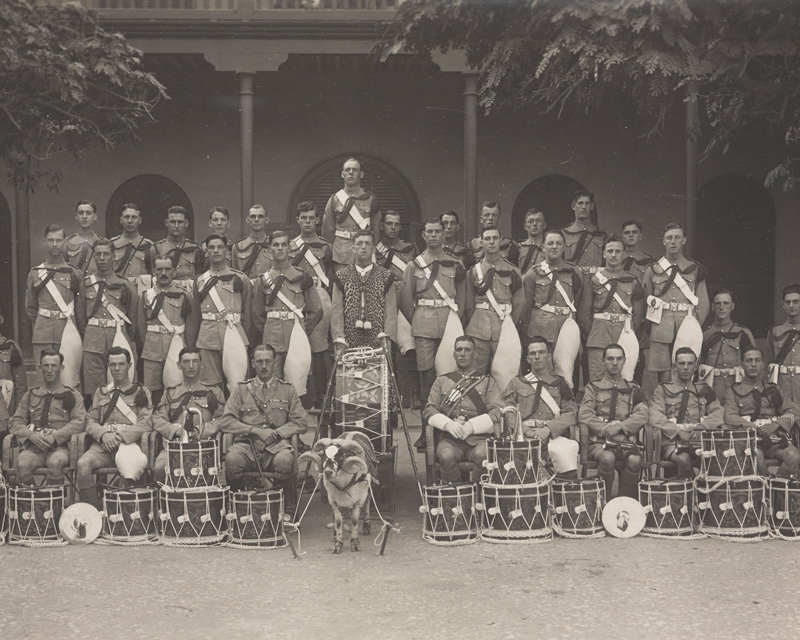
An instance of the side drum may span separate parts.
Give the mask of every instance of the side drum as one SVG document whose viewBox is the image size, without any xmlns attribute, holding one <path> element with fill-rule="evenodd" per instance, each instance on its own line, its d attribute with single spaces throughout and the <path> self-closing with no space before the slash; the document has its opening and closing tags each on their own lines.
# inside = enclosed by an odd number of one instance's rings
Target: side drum
<svg viewBox="0 0 800 640">
<path fill-rule="evenodd" d="M 694 487 L 692 482 L 672 480 L 653 480 L 640 482 L 639 487 L 639 501 L 643 506 L 647 515 L 645 525 L 642 531 L 643 535 L 655 537 L 683 537 L 692 536 L 695 531 L 694 498 Z"/>
<path fill-rule="evenodd" d="M 552 529 L 550 525 L 550 486 L 546 484 L 537 486 L 499 486 L 484 484 L 481 489 L 483 502 L 475 506 L 482 514 L 481 538 L 491 542 L 542 542 L 552 539 Z"/>
<path fill-rule="evenodd" d="M 570 538 L 591 537 L 604 537 L 605 533 L 602 521 L 602 513 L 605 502 L 605 486 L 603 481 L 599 479 L 586 479 L 574 481 L 565 481 L 556 479 L 552 484 L 553 508 L 552 527 L 559 536 Z"/>
<path fill-rule="evenodd" d="M 432 544 L 445 546 L 467 544 L 474 542 L 478 539 L 478 529 L 475 511 L 476 505 L 476 485 L 471 483 L 450 485 L 437 485 L 424 487 L 425 503 L 418 508 L 423 515 L 423 539 Z"/>
<path fill-rule="evenodd" d="M 288 542 L 284 530 L 284 499 L 282 490 L 271 490 L 267 491 L 239 491 L 232 494 L 230 504 L 230 511 L 226 516 L 230 529 L 230 538 L 227 546 L 253 548 L 275 548 L 287 546 Z"/>
<path fill-rule="evenodd" d="M 757 433 L 755 429 L 733 430 L 705 431 L 701 432 L 700 451 L 700 458 L 701 466 L 700 475 L 710 477 L 753 476 L 757 474 Z"/>
<path fill-rule="evenodd" d="M 537 439 L 518 441 L 508 439 L 490 438 L 486 442 L 487 450 L 487 458 L 484 464 L 488 473 L 488 483 L 495 485 L 522 485 L 537 484 L 541 483 L 542 469 L 541 463 L 542 453 L 542 442 Z"/>
<path fill-rule="evenodd" d="M 186 491 L 201 491 L 207 487 L 220 487 L 219 473 L 221 468 L 219 446 L 217 440 L 201 440 L 187 442 L 169 441 L 165 442 L 166 458 L 166 485 L 171 488 Z"/>
<path fill-rule="evenodd" d="M 699 530 L 710 536 L 749 539 L 765 538 L 768 534 L 767 517 L 767 492 L 766 481 L 760 478 L 737 481 L 715 481 L 704 478 L 695 478 L 696 502 L 699 515 Z"/>
<path fill-rule="evenodd" d="M 159 497 L 162 544 L 170 546 L 192 546 L 213 544 L 222 541 L 226 535 L 226 506 L 229 490 L 226 486 L 225 488 L 209 489 L 203 492 L 188 492 L 170 491 L 165 488 L 160 489 Z"/>
<path fill-rule="evenodd" d="M 64 488 L 60 486 L 49 486 L 45 487 L 12 487 L 8 489 L 9 542 L 29 546 L 45 546 L 49 544 L 60 544 L 62 540 L 59 531 L 59 523 L 64 505 Z"/>
<path fill-rule="evenodd" d="M 107 490 L 103 497 L 102 530 L 101 539 L 111 543 L 126 544 L 133 544 L 157 540 L 158 535 L 157 526 L 157 490 L 153 488 L 133 488 L 125 490 Z"/>
<path fill-rule="evenodd" d="M 777 537 L 795 539 L 800 539 L 800 480 L 781 478 L 776 477 L 769 480 L 771 510 L 769 517 L 770 529 Z"/>
</svg>

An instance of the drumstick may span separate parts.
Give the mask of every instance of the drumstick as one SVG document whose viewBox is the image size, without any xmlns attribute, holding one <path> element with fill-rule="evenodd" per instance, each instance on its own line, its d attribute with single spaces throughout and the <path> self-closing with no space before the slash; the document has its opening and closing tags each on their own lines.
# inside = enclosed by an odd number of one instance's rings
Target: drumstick
<svg viewBox="0 0 800 640">
<path fill-rule="evenodd" d="M 249 444 L 255 460 L 256 464 L 258 470 L 263 484 L 264 490 L 268 490 L 269 488 L 263 471 L 261 467 L 259 459 L 253 443 L 252 439 L 248 439 Z"/>
</svg>

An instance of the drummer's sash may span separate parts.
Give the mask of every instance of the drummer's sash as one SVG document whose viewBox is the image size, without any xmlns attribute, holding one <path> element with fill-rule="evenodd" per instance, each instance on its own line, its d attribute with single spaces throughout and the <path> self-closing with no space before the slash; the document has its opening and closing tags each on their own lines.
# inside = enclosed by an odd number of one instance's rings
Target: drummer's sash
<svg viewBox="0 0 800 640">
<path fill-rule="evenodd" d="M 699 299 L 691 289 L 683 277 L 677 264 L 673 265 L 664 255 L 657 263 L 666 274 L 669 268 L 674 268 L 675 272 L 675 276 L 673 280 L 674 284 L 680 289 L 683 294 L 692 305 L 697 306 L 699 303 Z"/>
<path fill-rule="evenodd" d="M 432 282 L 433 286 L 438 294 L 445 302 L 450 309 L 457 314 L 458 312 L 458 307 L 456 303 L 446 292 L 439 281 L 433 278 Z M 420 255 L 415 261 L 416 265 L 421 269 L 430 282 L 432 278 L 432 273 L 430 268 L 424 261 Z"/>
<path fill-rule="evenodd" d="M 55 302 L 62 314 L 68 319 L 72 318 L 74 315 L 74 300 L 67 304 L 64 300 L 57 286 L 52 278 L 46 280 L 46 284 L 45 287 Z M 44 281 L 47 277 L 47 271 L 42 264 L 38 269 L 39 278 Z"/>
<path fill-rule="evenodd" d="M 362 230 L 369 229 L 371 218 L 364 218 L 361 214 L 360 210 L 355 205 L 355 198 L 350 196 L 342 189 L 336 193 L 336 196 L 346 211 L 350 216 Z M 352 199 L 351 207 L 347 208 L 347 202 Z"/>
<path fill-rule="evenodd" d="M 403 272 L 408 264 L 402 260 L 396 253 L 392 253 L 391 265 Z M 386 259 L 389 255 L 390 249 L 383 244 L 383 242 L 378 242 L 374 249 L 379 253 Z"/>
<path fill-rule="evenodd" d="M 129 420 L 132 426 L 136 424 L 138 419 L 136 414 L 126 402 L 122 398 L 121 392 L 117 397 L 115 407 L 125 418 Z M 107 411 L 105 415 L 102 417 L 101 424 L 105 424 L 110 417 L 111 411 Z M 112 385 L 107 387 L 106 388 L 106 392 L 111 394 L 117 389 Z"/>
<path fill-rule="evenodd" d="M 304 318 L 303 311 L 294 305 L 279 288 L 276 291 L 276 297 L 288 308 L 290 312 L 294 313 L 297 318 L 302 321 Z M 265 284 L 269 290 L 275 289 L 275 283 L 267 272 L 262 275 Z"/>
<path fill-rule="evenodd" d="M 330 281 L 318 259 L 309 246 L 304 250 L 303 257 L 315 273 L 325 288 L 329 288 Z M 307 243 L 303 240 L 301 236 L 298 236 L 292 240 L 292 242 L 296 249 L 302 249 Z"/>
<path fill-rule="evenodd" d="M 460 372 L 452 372 L 445 375 L 456 383 L 446 397 L 442 405 L 443 413 L 450 419 L 456 408 L 465 397 L 469 397 L 474 405 L 478 416 L 486 412 L 486 406 L 477 389 L 477 385 L 487 377 L 482 375 L 473 381 L 462 376 L 458 381 L 456 377 L 461 376 Z"/>
<path fill-rule="evenodd" d="M 180 352 L 185 345 L 183 336 L 171 322 L 162 307 L 158 312 L 157 317 L 160 323 L 173 335 L 165 357 L 164 364 L 164 368 L 162 372 L 162 379 L 166 389 L 179 383 L 183 380 L 182 372 L 177 364 Z M 154 287 L 145 291 L 145 297 L 151 308 L 158 293 Z"/>
<path fill-rule="evenodd" d="M 502 322 L 504 320 L 507 314 L 503 312 L 493 292 L 490 287 L 487 286 L 485 294 L 491 306 Z M 475 266 L 476 271 L 479 281 L 483 281 L 485 278 L 479 261 Z"/>
<path fill-rule="evenodd" d="M 564 288 L 560 280 L 556 276 L 546 261 L 545 259 L 539 265 L 543 272 L 549 278 L 551 282 L 554 282 L 555 287 L 564 300 L 566 304 L 570 309 L 573 314 L 576 313 L 576 308 L 573 302 Z"/>
<path fill-rule="evenodd" d="M 559 416 L 561 412 L 560 407 L 548 390 L 546 384 L 542 381 L 541 381 L 531 372 L 524 376 L 525 381 L 529 383 L 531 386 L 535 386 L 537 382 L 542 382 L 540 396 L 541 400 L 544 401 L 555 417 Z"/>
</svg>

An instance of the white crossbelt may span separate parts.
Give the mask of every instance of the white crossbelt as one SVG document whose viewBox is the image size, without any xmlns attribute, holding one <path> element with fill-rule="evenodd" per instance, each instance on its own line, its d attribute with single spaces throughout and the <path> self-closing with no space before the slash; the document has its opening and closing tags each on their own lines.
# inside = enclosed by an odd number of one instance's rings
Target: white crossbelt
<svg viewBox="0 0 800 640">
<path fill-rule="evenodd" d="M 47 281 L 45 287 L 59 308 L 64 318 L 71 318 L 74 314 L 74 300 L 67 304 L 64 300 L 57 286 L 52 278 Z M 47 271 L 43 264 L 38 267 L 38 270 L 39 277 L 43 280 L 48 276 Z"/>
<path fill-rule="evenodd" d="M 350 216 L 362 230 L 369 228 L 370 222 L 369 218 L 364 218 L 360 215 L 360 211 L 357 207 L 354 200 L 352 205 L 348 213 Z M 346 206 L 346 202 L 350 198 L 342 188 L 336 195 L 343 207 Z"/>
<path fill-rule="evenodd" d="M 114 325 L 105 324 L 100 326 L 115 326 L 120 327 L 124 324 L 132 325 L 131 322 L 127 315 L 110 302 L 104 292 L 100 300 L 102 305 L 112 317 L 114 321 Z M 99 294 L 100 291 L 99 282 L 95 275 L 91 275 L 89 279 L 90 283 Z"/>
<path fill-rule="evenodd" d="M 555 275 L 550 267 L 544 259 L 540 265 L 540 267 L 553 283 L 555 283 L 555 287 L 564 300 L 566 305 L 568 306 L 572 313 L 576 313 L 576 308 L 574 304 L 570 299 L 567 293 L 559 279 L 555 277 Z M 548 305 L 544 305 L 539 308 L 543 309 Z"/>
<path fill-rule="evenodd" d="M 487 288 L 485 294 L 494 311 L 499 317 L 502 322 L 510 311 L 505 309 L 511 305 L 505 305 L 501 306 L 498 302 L 493 292 L 490 288 Z M 483 282 L 484 276 L 480 262 L 475 264 L 476 273 L 480 282 Z"/>
<path fill-rule="evenodd" d="M 277 290 L 276 295 L 279 300 L 294 314 L 296 315 L 298 319 L 303 320 L 304 318 L 302 309 L 300 309 L 291 302 L 281 290 Z M 262 275 L 265 285 L 271 290 L 274 286 L 274 282 L 267 272 Z"/>
<path fill-rule="evenodd" d="M 304 253 L 303 257 L 313 269 L 316 275 L 318 280 L 322 282 L 325 287 L 329 286 L 330 282 L 321 265 L 318 259 L 310 247 Z M 298 236 L 291 241 L 298 250 L 302 248 L 306 243 L 301 236 Z"/>
<path fill-rule="evenodd" d="M 558 404 L 549 392 L 544 382 L 541 387 L 541 391 L 540 398 L 546 403 L 548 407 L 555 416 L 559 416 L 561 411 Z M 523 377 L 532 386 L 533 386 L 540 381 L 532 372 Z"/>
<path fill-rule="evenodd" d="M 664 255 L 657 263 L 666 274 L 668 269 L 674 266 L 676 270 L 676 274 L 673 280 L 674 284 L 680 289 L 683 294 L 690 302 L 693 306 L 697 306 L 699 303 L 699 299 L 689 287 L 687 283 L 678 270 L 680 268 L 676 265 L 672 265 Z"/>
<path fill-rule="evenodd" d="M 173 325 L 168 318 L 163 308 L 160 309 L 157 317 L 167 331 L 161 331 L 160 328 L 155 325 L 148 325 L 147 331 L 151 332 L 168 333 L 174 335 L 184 333 L 185 325 Z M 157 295 L 155 288 L 151 288 L 146 291 L 145 294 L 149 304 L 152 306 L 154 300 Z"/>
<path fill-rule="evenodd" d="M 433 281 L 433 286 L 442 299 L 453 312 L 458 313 L 458 307 L 456 303 L 447 293 L 435 278 Z M 426 277 L 430 280 L 432 273 L 430 268 L 423 260 L 422 256 L 419 256 L 415 261 L 419 268 L 421 268 Z"/>
<path fill-rule="evenodd" d="M 401 271 L 405 270 L 407 263 L 402 260 L 395 252 L 392 256 L 392 265 Z M 385 259 L 390 251 L 391 250 L 382 243 L 384 242 L 378 242 L 375 248 Z"/>
</svg>

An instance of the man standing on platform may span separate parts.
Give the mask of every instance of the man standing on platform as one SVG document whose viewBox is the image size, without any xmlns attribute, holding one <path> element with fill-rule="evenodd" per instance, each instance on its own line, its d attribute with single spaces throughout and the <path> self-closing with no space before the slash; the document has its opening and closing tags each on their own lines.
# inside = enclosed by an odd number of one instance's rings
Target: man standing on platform
<svg viewBox="0 0 800 640">
<path fill-rule="evenodd" d="M 573 223 L 562 230 L 565 238 L 565 260 L 577 266 L 583 275 L 591 275 L 597 272 L 602 265 L 603 251 L 606 238 L 606 232 L 596 227 L 591 221 L 591 215 L 594 208 L 593 196 L 589 191 L 579 190 L 573 196 L 572 208 L 575 218 Z"/>
<path fill-rule="evenodd" d="M 771 328 L 768 334 L 767 349 L 769 364 L 769 381 L 778 385 L 784 398 L 800 406 L 800 284 L 790 284 L 782 289 L 782 305 L 786 318 L 784 322 Z"/>
<path fill-rule="evenodd" d="M 439 218 L 443 227 L 443 243 L 442 247 L 444 252 L 461 261 L 462 265 L 467 269 L 472 263 L 471 253 L 465 244 L 460 243 L 457 239 L 460 228 L 460 223 L 458 214 L 454 211 L 449 210 L 440 214 Z"/>
<path fill-rule="evenodd" d="M 233 268 L 245 274 L 253 283 L 258 276 L 268 271 L 272 265 L 272 256 L 269 246 L 269 240 L 266 230 L 269 219 L 265 208 L 261 205 L 253 205 L 250 209 L 245 221 L 250 230 L 250 235 L 234 244 L 232 255 L 232 264 Z"/>
<path fill-rule="evenodd" d="M 195 277 L 202 273 L 205 259 L 205 254 L 198 244 L 186 238 L 189 222 L 189 214 L 183 206 L 171 206 L 168 211 L 165 223 L 169 235 L 164 239 L 154 242 L 150 250 L 150 266 L 154 265 L 156 256 L 166 256 L 170 257 L 176 269 L 175 284 L 189 292 Z"/>
<path fill-rule="evenodd" d="M 525 275 L 533 266 L 540 263 L 544 258 L 544 252 L 543 248 L 544 238 L 544 234 L 547 227 L 546 221 L 544 213 L 537 208 L 533 207 L 526 212 L 524 220 L 524 228 L 527 233 L 527 238 L 518 243 L 520 253 L 518 265 L 520 270 L 521 275 Z"/>
<path fill-rule="evenodd" d="M 649 371 L 658 372 L 659 383 L 669 381 L 672 365 L 672 348 L 684 323 L 687 328 L 684 335 L 693 341 L 702 342 L 702 331 L 699 326 L 705 321 L 710 308 L 706 284 L 706 268 L 702 265 L 683 256 L 686 239 L 683 227 L 676 223 L 668 223 L 664 229 L 663 241 L 666 251 L 665 256 L 647 268 L 643 283 L 648 308 L 646 318 L 650 326 L 650 355 L 647 367 Z"/>
<path fill-rule="evenodd" d="M 375 196 L 361 187 L 361 181 L 364 176 L 360 162 L 354 158 L 348 158 L 344 164 L 341 175 L 344 181 L 344 187 L 328 199 L 323 220 L 323 237 L 333 245 L 333 259 L 336 269 L 354 262 L 353 240 L 355 232 L 361 230 L 371 230 L 374 239 L 377 243 L 381 208 Z"/>
<path fill-rule="evenodd" d="M 93 247 L 95 242 L 102 238 L 93 230 L 97 220 L 96 207 L 94 203 L 86 200 L 80 200 L 76 206 L 75 216 L 78 226 L 78 231 L 66 238 L 65 243 L 66 258 L 69 263 L 74 266 L 84 275 L 94 273 L 95 266 L 93 259 Z"/>
<path fill-rule="evenodd" d="M 489 201 L 483 203 L 479 217 L 479 221 L 481 229 L 494 228 L 498 227 L 501 214 L 501 208 L 499 204 L 495 202 Z M 519 260 L 519 248 L 516 242 L 511 239 L 506 237 L 502 237 L 500 243 L 500 256 L 508 261 L 513 265 L 517 265 Z M 470 252 L 470 265 L 482 260 L 484 253 L 480 235 L 471 240 L 468 244 Z"/>
<path fill-rule="evenodd" d="M 119 276 L 127 279 L 135 285 L 139 276 L 150 274 L 152 270 L 152 266 L 149 261 L 150 257 L 150 249 L 153 243 L 140 235 L 138 230 L 142 222 L 142 217 L 138 206 L 133 203 L 123 205 L 120 221 L 123 229 L 122 234 L 112 238 L 113 250 L 113 270 Z"/>
<path fill-rule="evenodd" d="M 742 379 L 743 374 L 741 367 L 743 349 L 756 344 L 750 329 L 731 321 L 731 314 L 735 307 L 732 292 L 726 289 L 720 289 L 713 294 L 711 307 L 714 318 L 712 325 L 704 331 L 699 370 L 700 379 L 711 386 L 719 399 L 723 401 L 731 384 Z"/>
<path fill-rule="evenodd" d="M 129 280 L 113 272 L 113 243 L 104 239 L 95 243 L 94 254 L 97 269 L 96 274 L 84 277 L 80 287 L 76 310 L 78 327 L 83 336 L 83 392 L 88 407 L 96 389 L 107 382 L 107 354 L 113 345 L 124 347 L 131 354 L 136 354 L 135 341 L 136 327 L 134 323 L 138 320 L 136 290 Z"/>
</svg>

